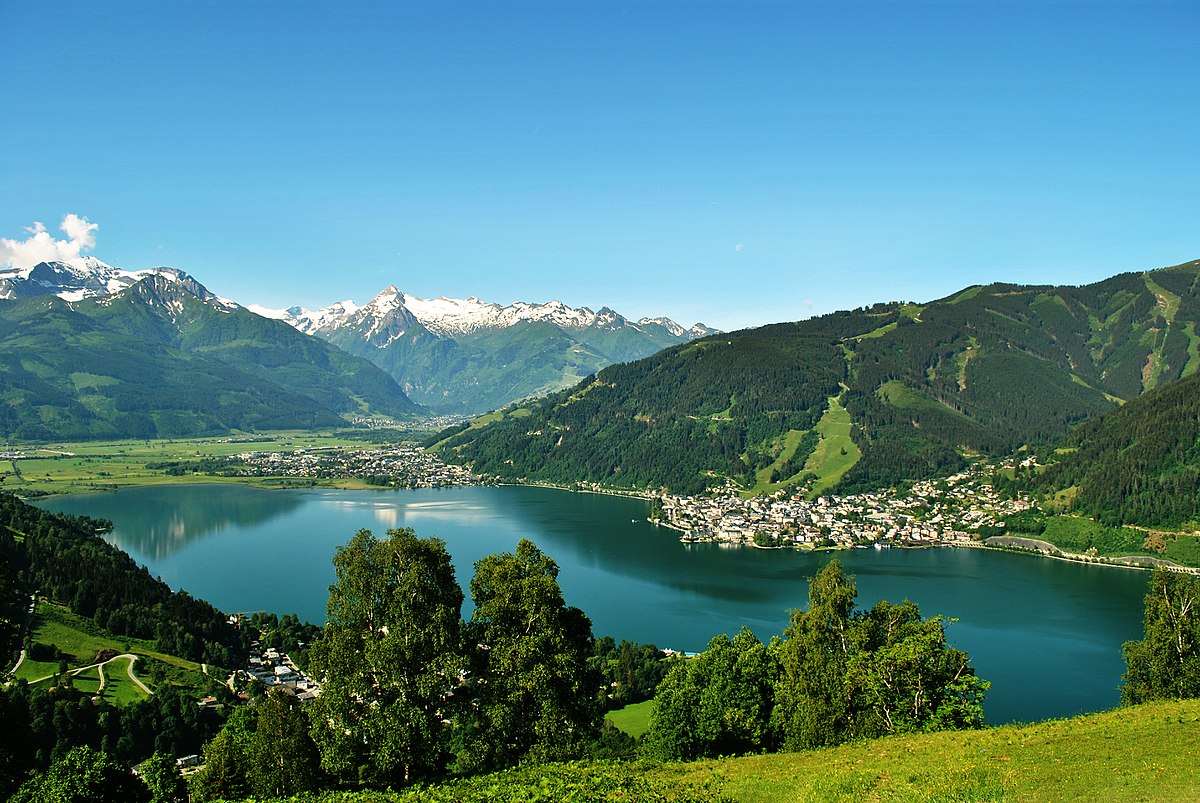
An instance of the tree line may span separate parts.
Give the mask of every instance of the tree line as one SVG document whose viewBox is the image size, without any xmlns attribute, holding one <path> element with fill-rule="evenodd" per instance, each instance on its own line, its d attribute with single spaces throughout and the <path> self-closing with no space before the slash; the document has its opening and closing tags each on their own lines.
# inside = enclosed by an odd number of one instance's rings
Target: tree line
<svg viewBox="0 0 1200 803">
<path fill-rule="evenodd" d="M 732 638 L 716 636 L 700 656 L 676 663 L 658 688 L 655 708 L 641 752 L 655 759 L 686 760 L 776 750 L 801 750 L 838 744 L 849 740 L 920 731 L 982 727 L 984 695 L 990 684 L 976 676 L 967 654 L 947 645 L 942 618 L 923 619 L 915 603 L 894 604 L 883 600 L 866 612 L 855 608 L 856 586 L 835 558 L 822 568 L 810 583 L 808 608 L 795 611 L 782 637 L 763 644 L 746 628 Z"/>
</svg>

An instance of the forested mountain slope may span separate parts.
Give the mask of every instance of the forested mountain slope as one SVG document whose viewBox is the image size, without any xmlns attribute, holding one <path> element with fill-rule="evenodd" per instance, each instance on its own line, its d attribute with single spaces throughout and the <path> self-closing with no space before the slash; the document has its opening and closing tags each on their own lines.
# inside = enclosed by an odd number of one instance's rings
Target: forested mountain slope
<svg viewBox="0 0 1200 803">
<path fill-rule="evenodd" d="M 240 429 L 334 426 L 350 414 L 405 416 L 419 411 L 394 381 L 374 365 L 300 333 L 282 322 L 266 319 L 216 297 L 184 273 L 150 275 L 114 295 L 71 302 L 49 295 L 0 303 L 0 435 L 25 439 L 72 439 L 114 437 L 176 437 Z"/>
<path fill-rule="evenodd" d="M 664 486 L 686 493 L 732 478 L 753 486 L 757 471 L 773 465 L 794 481 L 814 467 L 806 462 L 819 439 L 799 437 L 836 409 L 832 397 L 850 413 L 852 438 L 863 454 L 838 486 L 844 491 L 889 484 L 957 469 L 967 452 L 1002 454 L 1027 443 L 1048 442 L 1063 437 L 1073 425 L 1147 391 L 1193 373 L 1200 367 L 1200 261 L 1163 270 L 1123 274 L 1083 287 L 995 285 L 973 287 L 924 305 L 891 303 L 698 340 L 634 363 L 609 367 L 571 389 L 511 413 L 492 424 L 445 432 L 438 445 L 444 455 L 496 475 L 562 482 L 589 481 L 630 487 Z"/>
<path fill-rule="evenodd" d="M 1148 393 L 1119 409 L 1082 424 L 1052 456 L 1046 472 L 1029 477 L 1030 486 L 1050 495 L 1065 491 L 1072 508 L 1109 524 L 1131 524 L 1171 528 L 1200 523 L 1200 374 L 1191 374 L 1187 378 Z"/>
</svg>

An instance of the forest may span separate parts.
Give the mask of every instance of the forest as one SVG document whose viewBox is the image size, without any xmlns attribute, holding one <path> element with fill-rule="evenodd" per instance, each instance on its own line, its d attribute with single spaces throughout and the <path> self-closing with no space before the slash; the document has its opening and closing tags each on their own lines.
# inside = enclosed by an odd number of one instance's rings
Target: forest
<svg viewBox="0 0 1200 803">
<path fill-rule="evenodd" d="M 1082 422 L 1200 369 L 1193 332 L 1200 321 L 1200 269 L 1191 264 L 1144 274 L 1128 273 L 1085 287 L 1034 287 L 1000 284 L 972 288 L 924 305 L 892 303 L 705 338 L 632 363 L 610 366 L 575 387 L 525 405 L 480 426 L 450 428 L 431 441 L 443 457 L 497 477 L 568 483 L 587 481 L 618 487 L 662 488 L 686 495 L 729 481 L 752 488 L 758 470 L 772 465 L 788 432 L 810 433 L 835 396 L 852 415 L 852 436 L 863 456 L 841 479 L 839 494 L 873 489 L 952 472 L 963 466 L 963 453 L 1003 456 L 1022 446 L 1056 443 Z M 1190 488 L 1189 474 L 1162 478 L 1167 490 Z"/>
</svg>

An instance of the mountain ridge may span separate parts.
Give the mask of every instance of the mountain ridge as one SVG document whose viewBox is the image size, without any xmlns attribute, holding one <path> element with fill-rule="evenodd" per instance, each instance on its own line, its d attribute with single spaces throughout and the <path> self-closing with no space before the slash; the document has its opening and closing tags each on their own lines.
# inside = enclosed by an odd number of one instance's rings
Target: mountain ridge
<svg viewBox="0 0 1200 803">
<path fill-rule="evenodd" d="M 302 334 L 282 322 L 267 320 L 219 297 L 182 271 L 164 269 L 151 272 L 113 294 L 98 294 L 68 302 L 49 292 L 0 304 L 0 435 L 33 440 L 91 439 L 109 437 L 175 437 L 244 430 L 338 426 L 357 414 L 409 418 L 421 411 L 392 379 L 373 365 Z"/>
<path fill-rule="evenodd" d="M 498 477 L 693 491 L 729 481 L 751 488 L 761 470 L 780 467 L 786 447 L 842 409 L 849 414 L 850 434 L 862 457 L 847 456 L 839 491 L 863 490 L 954 472 L 973 454 L 1002 455 L 1027 443 L 1053 443 L 1077 423 L 1200 368 L 1200 261 L 1154 271 L 1125 273 L 1085 286 L 1023 286 L 1003 283 L 971 287 L 923 305 L 893 302 L 705 338 L 633 363 L 606 368 L 580 384 L 483 427 L 445 432 L 439 443 L 444 456 Z M 787 456 L 787 483 L 805 482 L 808 454 Z"/>
<path fill-rule="evenodd" d="M 515 302 L 506 306 L 472 297 L 423 299 L 403 292 L 391 283 L 363 306 L 346 300 L 314 312 L 295 307 L 284 310 L 255 309 L 261 314 L 277 318 L 310 335 L 318 336 L 353 354 L 368 359 L 392 375 L 415 400 L 438 412 L 473 415 L 563 388 L 610 364 L 642 358 L 667 346 L 709 335 L 717 331 L 698 323 L 687 329 L 668 318 L 644 318 L 634 323 L 607 306 L 593 312 L 589 307 L 571 308 L 559 300 L 543 303 Z"/>
<path fill-rule="evenodd" d="M 563 388 L 607 365 L 648 356 L 662 348 L 716 332 L 699 322 L 688 329 L 666 317 L 646 318 L 633 322 L 606 306 L 595 312 L 587 307 L 572 308 L 558 300 L 543 303 L 517 302 L 504 305 L 479 299 L 419 298 L 390 284 L 364 305 L 346 299 L 314 312 L 297 306 L 277 310 L 254 304 L 242 305 L 213 295 L 229 309 L 238 308 L 288 324 L 301 333 L 322 339 L 353 355 L 368 360 L 391 375 L 411 398 L 439 414 L 472 415 Z M 122 291 L 151 276 L 163 276 L 170 280 L 195 280 L 180 269 L 161 267 L 126 272 L 90 256 L 66 262 L 42 263 L 31 268 L 0 270 L 0 298 L 19 299 L 52 294 L 71 302 L 102 298 Z"/>
</svg>

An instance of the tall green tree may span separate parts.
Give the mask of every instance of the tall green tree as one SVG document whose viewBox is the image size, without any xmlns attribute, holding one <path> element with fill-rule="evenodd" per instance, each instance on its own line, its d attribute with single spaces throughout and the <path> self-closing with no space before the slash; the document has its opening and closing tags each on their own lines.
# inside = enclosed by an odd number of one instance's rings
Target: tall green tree
<svg viewBox="0 0 1200 803">
<path fill-rule="evenodd" d="M 694 760 L 699 758 L 741 754 L 775 748 L 777 740 L 772 720 L 777 662 L 769 649 L 744 627 L 732 640 L 726 634 L 714 637 L 704 652 L 693 658 L 675 661 L 657 690 L 655 709 L 641 750 L 646 756 L 662 760 Z"/>
<path fill-rule="evenodd" d="M 384 540 L 376 540 L 369 530 L 360 531 L 334 555 L 336 581 L 330 588 L 326 628 L 310 653 L 310 668 L 322 682 L 323 692 L 312 707 L 313 736 L 319 748 L 323 769 L 346 782 L 379 786 L 399 786 L 441 777 L 450 759 L 452 696 L 462 680 L 461 609 L 463 600 L 445 544 L 440 539 L 419 539 L 411 529 L 392 529 Z"/>
<path fill-rule="evenodd" d="M 188 799 L 187 786 L 173 758 L 166 753 L 156 752 L 140 766 L 140 776 L 151 792 L 150 803 L 186 803 Z"/>
<path fill-rule="evenodd" d="M 309 733 L 309 720 L 294 698 L 278 690 L 274 690 L 257 705 L 257 725 L 249 746 L 248 780 L 255 795 L 262 797 L 285 797 L 319 788 L 321 784 L 320 756 Z"/>
<path fill-rule="evenodd" d="M 898 605 L 882 600 L 857 622 L 857 650 L 850 659 L 846 679 L 854 706 L 854 736 L 877 736 L 924 730 L 958 729 L 983 726 L 983 694 L 990 684 L 976 677 L 967 653 L 947 646 L 942 617 L 923 619 L 916 604 L 908 601 Z"/>
<path fill-rule="evenodd" d="M 248 796 L 251 792 L 248 778 L 249 762 L 249 746 L 253 738 L 256 719 L 254 710 L 248 707 L 238 707 L 219 732 L 204 747 L 203 753 L 204 761 L 203 768 L 189 779 L 189 787 L 193 801 L 233 800 Z"/>
<path fill-rule="evenodd" d="M 809 609 L 794 611 L 781 643 L 776 647 L 781 669 L 777 689 L 776 720 L 781 730 L 785 748 L 794 750 L 836 744 L 846 740 L 852 732 L 853 713 L 846 678 L 846 668 L 854 648 L 854 602 L 857 592 L 853 579 L 845 574 L 839 561 L 833 560 L 819 571 L 809 584 Z"/>
<path fill-rule="evenodd" d="M 528 761 L 541 762 L 578 757 L 598 731 L 601 719 L 598 697 L 599 673 L 588 664 L 592 646 L 591 621 L 577 608 L 566 606 L 557 580 L 558 566 L 529 540 L 522 539 L 514 552 L 489 556 L 477 562 L 470 586 L 475 608 L 467 629 L 472 651 L 472 705 L 470 714 L 463 718 L 459 744 L 459 768 L 462 772 L 495 769 Z"/>
<path fill-rule="evenodd" d="M 1146 634 L 1142 640 L 1125 642 L 1123 649 L 1127 667 L 1122 688 L 1122 703 L 1135 704 L 1157 699 L 1180 699 L 1200 696 L 1200 579 L 1160 567 L 1155 568 L 1145 600 L 1144 626 Z"/>
<path fill-rule="evenodd" d="M 787 749 L 803 749 L 840 743 L 849 739 L 915 731 L 980 727 L 983 721 L 983 699 L 989 684 L 976 676 L 967 654 L 947 645 L 942 618 L 922 619 L 918 606 L 908 601 L 898 605 L 883 600 L 868 612 L 855 611 L 856 585 L 835 559 L 819 571 L 810 584 L 808 610 L 795 612 L 777 648 L 781 670 L 776 688 L 775 713 Z"/>
</svg>

